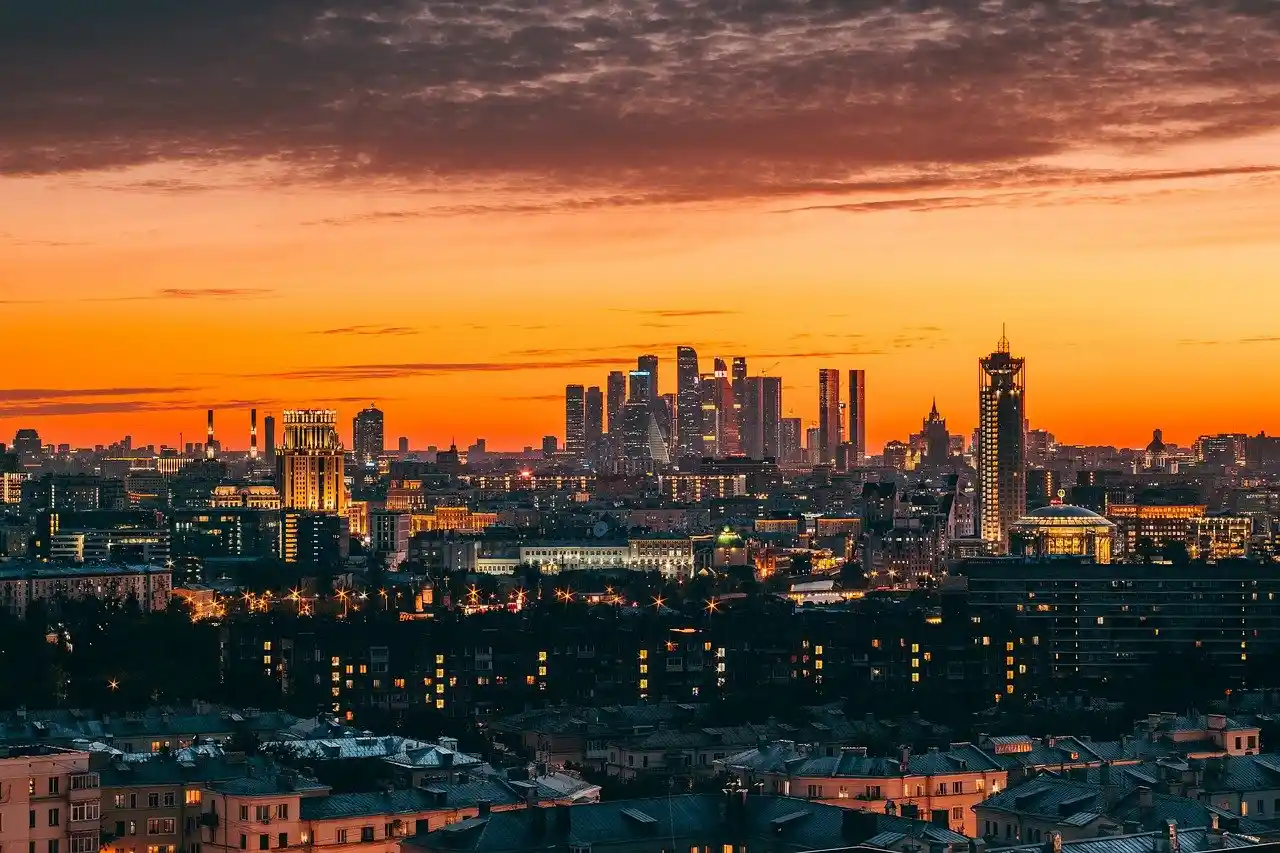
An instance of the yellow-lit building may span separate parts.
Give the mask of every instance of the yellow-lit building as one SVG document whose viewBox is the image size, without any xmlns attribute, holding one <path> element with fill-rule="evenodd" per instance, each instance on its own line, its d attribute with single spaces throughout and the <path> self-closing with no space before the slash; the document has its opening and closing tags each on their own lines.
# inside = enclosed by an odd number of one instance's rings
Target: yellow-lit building
<svg viewBox="0 0 1280 853">
<path fill-rule="evenodd" d="M 277 455 L 279 487 L 283 509 L 344 514 L 346 506 L 343 448 L 336 429 L 336 411 L 304 409 L 283 411 L 284 441 Z"/>
<path fill-rule="evenodd" d="M 854 517 L 821 517 L 815 520 L 816 536 L 822 537 L 848 535 L 859 536 L 862 531 L 862 519 Z"/>
<path fill-rule="evenodd" d="M 1097 563 L 1111 563 L 1116 525 L 1104 517 L 1084 507 L 1056 503 L 1027 513 L 1010 528 L 1010 547 L 1012 555 L 1037 557 L 1066 555 L 1092 557 Z"/>
<path fill-rule="evenodd" d="M 426 505 L 426 493 L 423 488 L 423 481 L 416 479 L 401 479 L 392 481 L 388 489 L 385 505 L 388 510 L 403 512 L 416 512 L 424 510 Z"/>
<path fill-rule="evenodd" d="M 498 513 L 474 512 L 466 507 L 437 507 L 432 513 L 416 513 L 412 516 L 411 533 L 440 530 L 477 531 L 496 525 L 498 521 Z"/>
<path fill-rule="evenodd" d="M 754 519 L 754 533 L 762 535 L 787 535 L 798 536 L 802 531 L 800 519 L 792 518 L 783 519 Z"/>
<path fill-rule="evenodd" d="M 747 494 L 746 474 L 709 474 L 677 473 L 659 476 L 659 486 L 664 497 L 677 502 L 698 502 L 704 499 L 742 496 Z"/>
<path fill-rule="evenodd" d="M 277 510 L 281 508 L 281 498 L 279 490 L 272 484 L 256 484 L 241 486 L 224 484 L 215 487 L 211 499 L 211 508 L 245 508 L 265 510 Z"/>
<path fill-rule="evenodd" d="M 15 505 L 21 503 L 21 485 L 27 475 L 19 473 L 0 473 L 0 505 Z"/>
<path fill-rule="evenodd" d="M 1219 560 L 1247 556 L 1253 529 L 1252 517 L 1243 515 L 1214 514 L 1192 519 L 1188 544 L 1188 555 L 1193 559 Z"/>
<path fill-rule="evenodd" d="M 370 535 L 370 509 L 368 501 L 353 501 L 348 504 L 346 513 L 348 520 L 351 537 L 366 538 Z"/>
<path fill-rule="evenodd" d="M 1113 504 L 1107 507 L 1106 517 L 1117 525 L 1116 546 L 1121 555 L 1130 556 L 1137 552 L 1139 543 L 1145 542 L 1158 551 L 1174 541 L 1189 546 L 1193 520 L 1205 518 L 1206 509 L 1205 505 L 1163 505 Z"/>
</svg>

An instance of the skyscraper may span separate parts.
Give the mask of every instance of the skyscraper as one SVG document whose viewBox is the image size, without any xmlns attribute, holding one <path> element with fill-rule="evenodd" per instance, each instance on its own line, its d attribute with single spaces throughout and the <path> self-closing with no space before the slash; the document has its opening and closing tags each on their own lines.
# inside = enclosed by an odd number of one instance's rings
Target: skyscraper
<svg viewBox="0 0 1280 853">
<path fill-rule="evenodd" d="M 565 451 L 577 458 L 581 458 L 586 452 L 585 390 L 584 386 L 579 384 L 566 385 L 565 396 L 565 440 L 564 445 Z"/>
<path fill-rule="evenodd" d="M 651 403 L 656 399 L 656 395 L 653 391 L 653 374 L 646 370 L 639 369 L 628 372 L 628 387 L 627 402 L 647 402 Z"/>
<path fill-rule="evenodd" d="M 698 355 L 692 347 L 677 347 L 676 436 L 677 456 L 699 458 L 703 455 L 702 438 L 702 405 L 700 387 Z"/>
<path fill-rule="evenodd" d="M 858 465 L 866 461 L 866 431 L 865 369 L 853 369 L 848 372 L 848 441 L 853 447 L 855 455 L 854 460 Z"/>
<path fill-rule="evenodd" d="M 627 399 L 627 375 L 621 371 L 613 371 L 608 374 L 606 391 L 607 397 L 607 424 L 608 432 L 612 435 L 620 435 L 623 430 L 622 411 Z"/>
<path fill-rule="evenodd" d="M 277 476 L 283 509 L 288 509 L 342 514 L 345 510 L 344 453 L 336 428 L 336 411 L 304 409 L 284 411 L 284 442 L 278 454 Z"/>
<path fill-rule="evenodd" d="M 272 415 L 267 415 L 264 419 L 264 450 L 265 458 L 269 461 L 274 461 L 276 457 L 276 418 Z"/>
<path fill-rule="evenodd" d="M 781 446 L 780 459 L 789 462 L 795 462 L 800 460 L 802 455 L 802 419 L 795 417 L 786 417 L 781 420 L 780 433 L 780 440 Z"/>
<path fill-rule="evenodd" d="M 1002 550 L 1007 549 L 1009 529 L 1026 513 L 1026 460 L 1025 359 L 1011 357 L 1008 338 L 1002 335 L 995 352 L 979 360 L 979 426 L 976 452 L 979 482 L 979 532 L 982 539 L 995 543 Z"/>
<path fill-rule="evenodd" d="M 215 458 L 217 449 L 215 441 L 214 422 L 214 409 L 209 409 L 207 413 L 207 438 L 205 446 L 205 454 L 206 458 L 211 460 Z"/>
<path fill-rule="evenodd" d="M 922 463 L 931 466 L 942 466 L 947 464 L 950 458 L 950 436 L 945 419 L 940 416 L 935 399 L 930 412 L 923 422 L 921 431 L 924 441 L 924 449 Z"/>
<path fill-rule="evenodd" d="M 740 436 L 744 433 L 744 413 L 746 404 L 747 382 L 747 365 L 745 357 L 737 356 L 732 358 L 730 379 L 735 403 L 735 414 Z"/>
<path fill-rule="evenodd" d="M 714 361 L 714 373 L 701 380 L 702 395 L 703 427 L 703 455 L 717 458 L 740 455 L 742 451 L 738 421 L 738 413 L 727 366 L 723 359 L 717 357 Z"/>
<path fill-rule="evenodd" d="M 817 456 L 814 464 L 835 464 L 838 446 L 840 442 L 840 371 L 835 369 L 819 369 L 819 399 Z"/>
<path fill-rule="evenodd" d="M 659 376 L 658 368 L 659 364 L 658 355 L 646 354 L 638 357 L 637 362 L 637 369 L 642 372 L 647 373 L 649 377 L 649 394 L 651 399 L 656 399 L 659 394 L 659 384 L 658 380 Z"/>
<path fill-rule="evenodd" d="M 599 386 L 590 386 L 585 390 L 584 411 L 584 431 L 586 446 L 586 454 L 593 456 L 599 454 L 604 430 L 604 406 L 603 395 Z"/>
<path fill-rule="evenodd" d="M 367 408 L 357 413 L 353 420 L 353 450 L 357 464 L 368 464 L 375 461 L 385 451 L 384 413 L 371 403 Z"/>
<path fill-rule="evenodd" d="M 780 377 L 756 376 L 745 379 L 745 400 L 742 418 L 744 429 L 742 435 L 742 448 L 744 454 L 754 459 L 772 458 L 776 460 L 782 460 L 782 382 Z"/>
</svg>

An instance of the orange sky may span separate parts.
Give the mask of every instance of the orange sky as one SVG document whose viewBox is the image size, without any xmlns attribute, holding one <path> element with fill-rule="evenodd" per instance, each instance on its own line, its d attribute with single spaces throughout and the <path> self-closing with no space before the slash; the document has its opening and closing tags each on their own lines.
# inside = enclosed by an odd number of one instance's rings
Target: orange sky
<svg viewBox="0 0 1280 853">
<path fill-rule="evenodd" d="M 697 346 L 706 370 L 713 356 L 747 355 L 751 371 L 783 376 L 785 413 L 814 420 L 818 367 L 868 370 L 868 442 L 874 449 L 917 428 L 934 395 L 953 430 L 968 434 L 976 420 L 976 359 L 993 347 L 1005 323 L 1016 354 L 1027 357 L 1029 420 L 1069 443 L 1143 444 L 1156 426 L 1180 444 L 1212 431 L 1280 432 L 1280 284 L 1280 130 L 1255 109 L 1252 125 L 1206 112 L 1217 95 L 1183 92 L 1160 101 L 1219 123 L 1212 134 L 1179 134 L 1173 116 L 1138 147 L 1112 134 L 1113 117 L 1044 145 L 1038 133 L 957 124 L 963 144 L 949 164 L 925 144 L 894 162 L 894 133 L 885 133 L 885 150 L 852 167 L 829 140 L 808 144 L 809 117 L 735 155 L 770 163 L 770 182 L 743 179 L 746 161 L 723 164 L 709 150 L 738 143 L 707 121 L 705 148 L 666 126 L 606 163 L 590 161 L 600 150 L 555 155 L 552 136 L 535 162 L 506 162 L 529 153 L 532 137 L 497 134 L 489 148 L 473 139 L 409 169 L 379 140 L 373 170 L 360 158 L 308 176 L 279 140 L 192 141 L 193 133 L 141 115 L 136 146 L 106 150 L 107 126 L 43 126 L 31 119 L 31 141 L 0 153 L 0 299 L 6 321 L 0 401 L 0 440 L 33 425 L 47 442 L 102 443 L 132 433 L 135 444 L 200 439 L 207 405 L 217 407 L 224 446 L 244 447 L 249 407 L 334 406 L 344 421 L 371 399 L 387 412 L 388 445 L 406 434 L 415 447 L 486 437 L 495 448 L 517 448 L 563 430 L 562 394 L 565 383 L 603 384 L 608 369 L 627 369 L 644 350 L 660 354 L 663 392 L 674 390 L 674 347 Z M 56 134 L 80 133 L 75 149 L 53 165 L 40 161 Z M 1254 95 L 1274 99 L 1276 74 L 1260 81 Z M 668 111 L 636 99 L 634 109 L 669 120 Z M 1212 31 L 1242 39 L 1233 20 Z M 581 175 L 559 160 L 585 157 Z M 190 145 L 236 149 L 224 157 Z M 1104 105 L 1120 110 L 1128 89 Z"/>
</svg>

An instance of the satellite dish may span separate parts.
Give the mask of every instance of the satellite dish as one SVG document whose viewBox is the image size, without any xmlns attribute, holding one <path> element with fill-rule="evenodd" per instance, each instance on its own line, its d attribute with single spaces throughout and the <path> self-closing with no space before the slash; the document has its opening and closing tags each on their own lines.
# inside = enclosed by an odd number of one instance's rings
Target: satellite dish
<svg viewBox="0 0 1280 853">
<path fill-rule="evenodd" d="M 593 527 L 593 535 L 597 538 L 602 538 L 606 536 L 609 530 L 609 527 L 607 523 L 603 521 L 597 521 Z"/>
</svg>

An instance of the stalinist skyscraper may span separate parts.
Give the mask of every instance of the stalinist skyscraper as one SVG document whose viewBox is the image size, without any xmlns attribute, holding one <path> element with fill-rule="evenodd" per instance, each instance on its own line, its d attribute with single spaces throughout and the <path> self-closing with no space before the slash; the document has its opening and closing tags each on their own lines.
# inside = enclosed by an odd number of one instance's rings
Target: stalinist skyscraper
<svg viewBox="0 0 1280 853">
<path fill-rule="evenodd" d="M 995 544 L 1002 553 L 1007 550 L 1009 529 L 1026 512 L 1026 448 L 1025 359 L 1012 357 L 1007 337 L 1002 336 L 995 352 L 979 360 L 979 428 L 976 454 L 978 465 L 980 516 L 979 531 L 982 538 Z"/>
</svg>

